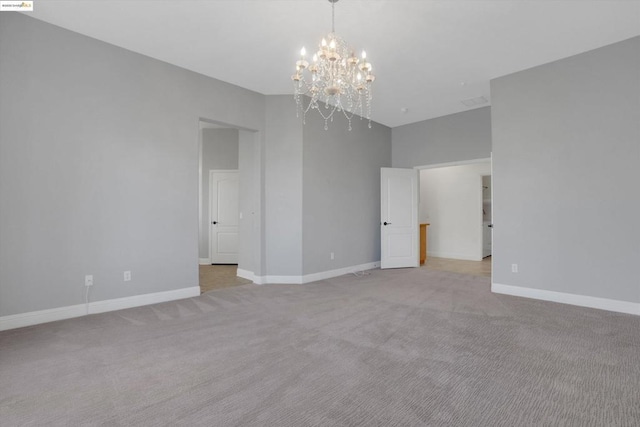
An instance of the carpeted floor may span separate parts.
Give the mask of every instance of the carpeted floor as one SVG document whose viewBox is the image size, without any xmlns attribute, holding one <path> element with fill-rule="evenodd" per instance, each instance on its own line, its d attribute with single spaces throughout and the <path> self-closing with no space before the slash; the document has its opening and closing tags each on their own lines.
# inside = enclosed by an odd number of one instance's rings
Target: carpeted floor
<svg viewBox="0 0 640 427">
<path fill-rule="evenodd" d="M 346 276 L 304 285 L 248 285 L 212 291 L 190 299 L 57 322 L 0 333 L 0 425 L 6 426 L 435 426 L 640 426 L 640 317 L 493 294 L 487 278 L 422 269 L 375 270 L 363 277 Z"/>
</svg>

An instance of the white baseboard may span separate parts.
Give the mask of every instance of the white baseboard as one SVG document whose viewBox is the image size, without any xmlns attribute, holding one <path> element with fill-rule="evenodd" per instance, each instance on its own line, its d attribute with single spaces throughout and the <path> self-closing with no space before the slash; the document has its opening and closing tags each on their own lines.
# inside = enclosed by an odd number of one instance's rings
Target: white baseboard
<svg viewBox="0 0 640 427">
<path fill-rule="evenodd" d="M 341 276 L 347 274 L 378 268 L 380 265 L 380 261 L 369 263 L 353 266 L 332 270 L 321 272 L 309 274 L 302 276 L 302 281 L 298 283 L 308 283 L 320 280 Z"/>
<path fill-rule="evenodd" d="M 80 304 L 76 305 L 30 312 L 7 316 L 0 317 L 0 331 L 77 317 L 83 316 L 89 314 L 94 314 L 164 302 L 188 298 L 200 295 L 200 287 L 191 287 L 176 290 L 153 293 L 108 300 L 91 302 L 88 304 Z"/>
<path fill-rule="evenodd" d="M 87 308 L 85 304 L 76 305 L 56 308 L 18 314 L 0 317 L 0 331 L 8 330 L 23 327 L 60 320 L 82 316 L 87 314 Z"/>
<path fill-rule="evenodd" d="M 236 275 L 239 277 L 249 280 L 257 284 L 261 284 L 263 283 L 259 281 L 259 276 L 256 276 L 253 272 L 246 270 L 238 268 L 237 271 Z"/>
<path fill-rule="evenodd" d="M 208 265 L 212 264 L 211 259 L 209 258 L 199 258 L 199 265 Z"/>
<path fill-rule="evenodd" d="M 491 284 L 491 291 L 495 293 L 510 295 L 573 305 L 629 314 L 640 315 L 640 303 L 631 302 L 595 297 L 565 293 L 553 291 L 507 285 L 495 283 Z"/>
<path fill-rule="evenodd" d="M 250 280 L 256 284 L 261 285 L 270 283 L 293 284 L 297 284 L 301 283 L 301 276 L 272 276 L 274 275 L 258 276 L 250 271 L 241 269 L 237 269 L 237 276 L 243 278 Z"/>
<path fill-rule="evenodd" d="M 480 261 L 483 259 L 476 256 L 473 256 L 465 254 L 453 253 L 434 251 L 428 251 L 427 254 L 430 257 L 442 258 L 462 260 L 476 261 Z"/>
<path fill-rule="evenodd" d="M 296 276 L 274 275 L 267 275 L 257 278 L 260 284 L 302 284 L 302 276 Z"/>
<path fill-rule="evenodd" d="M 380 261 L 347 267 L 305 275 L 290 276 L 280 275 L 273 275 L 257 276 L 252 272 L 240 269 L 237 270 L 237 276 L 250 280 L 257 284 L 304 284 L 320 280 L 322 280 L 347 274 L 377 268 L 380 266 Z"/>
</svg>

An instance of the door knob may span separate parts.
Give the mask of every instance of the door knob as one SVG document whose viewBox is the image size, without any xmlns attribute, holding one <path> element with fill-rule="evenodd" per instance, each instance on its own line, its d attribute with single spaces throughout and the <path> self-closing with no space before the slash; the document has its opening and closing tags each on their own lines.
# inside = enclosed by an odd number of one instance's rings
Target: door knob
<svg viewBox="0 0 640 427">
<path fill-rule="evenodd" d="M 212 224 L 215 225 L 219 222 L 216 221 L 212 221 Z"/>
<path fill-rule="evenodd" d="M 489 229 L 490 228 L 493 228 L 493 224 L 488 224 Z"/>
<path fill-rule="evenodd" d="M 382 224 L 386 226 L 387 225 L 391 225 L 391 223 L 389 222 L 385 222 Z"/>
</svg>

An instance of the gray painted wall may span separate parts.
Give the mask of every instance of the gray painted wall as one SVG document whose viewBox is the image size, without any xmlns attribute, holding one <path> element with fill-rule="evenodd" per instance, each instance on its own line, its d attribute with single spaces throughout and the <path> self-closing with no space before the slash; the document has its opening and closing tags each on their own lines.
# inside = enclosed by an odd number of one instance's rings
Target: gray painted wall
<svg viewBox="0 0 640 427">
<path fill-rule="evenodd" d="M 95 301 L 198 286 L 198 120 L 204 118 L 259 131 L 264 131 L 265 96 L 179 68 L 16 13 L 0 13 L 0 316 L 84 303 L 84 274 L 93 274 L 95 283 L 90 300 Z M 132 282 L 123 283 L 123 270 L 132 270 Z"/>
<path fill-rule="evenodd" d="M 239 133 L 238 129 L 202 129 L 202 180 L 201 185 L 202 193 L 201 197 L 202 203 L 201 225 L 199 243 L 199 258 L 209 258 L 209 218 L 210 204 L 209 195 L 210 191 L 209 184 L 209 170 L 237 170 L 239 163 Z"/>
<path fill-rule="evenodd" d="M 392 161 L 393 167 L 403 168 L 486 158 L 491 157 L 491 107 L 483 107 L 477 109 L 423 121 L 398 127 L 392 129 Z"/>
<path fill-rule="evenodd" d="M 372 128 L 368 129 L 368 121 L 356 119 L 352 120 L 353 131 L 349 131 L 345 118 L 337 117 L 324 131 L 324 121 L 318 114 L 307 115 L 303 133 L 304 142 L 303 165 L 303 275 L 379 261 L 380 257 L 380 168 L 391 166 L 391 128 L 372 122 Z M 330 252 L 334 252 L 335 260 L 330 260 Z"/>
<path fill-rule="evenodd" d="M 640 225 L 640 199 L 638 186 L 640 176 L 640 36 L 619 43 L 493 80 L 491 84 L 493 139 L 494 260 L 493 279 L 495 283 L 640 303 Z M 511 263 L 519 263 L 519 274 L 511 273 Z"/>
<path fill-rule="evenodd" d="M 239 175 L 239 202 L 240 220 L 238 250 L 238 268 L 259 275 L 263 274 L 262 246 L 263 242 L 261 236 L 263 228 L 262 217 L 263 202 L 261 197 L 263 183 L 258 175 L 261 168 L 262 159 L 258 133 L 239 129 L 238 135 L 239 143 L 239 157 L 238 161 Z"/>
<path fill-rule="evenodd" d="M 269 224 L 265 232 L 265 257 L 267 273 L 273 276 L 298 276 L 302 274 L 302 179 L 303 139 L 302 120 L 296 117 L 294 98 L 289 95 L 267 96 L 266 105 L 265 166 L 265 224 Z"/>
<path fill-rule="evenodd" d="M 203 169 L 211 170 L 216 169 L 229 169 L 233 170 L 238 168 L 239 149 L 239 133 L 238 129 L 203 129 Z"/>
</svg>

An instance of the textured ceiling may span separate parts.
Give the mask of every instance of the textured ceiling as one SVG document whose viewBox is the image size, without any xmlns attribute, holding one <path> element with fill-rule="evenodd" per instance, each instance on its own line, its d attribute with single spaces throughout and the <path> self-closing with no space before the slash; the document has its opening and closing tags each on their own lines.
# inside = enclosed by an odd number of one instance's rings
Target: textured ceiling
<svg viewBox="0 0 640 427">
<path fill-rule="evenodd" d="M 466 106 L 460 101 L 483 96 L 490 101 L 489 80 L 494 78 L 640 35 L 640 1 L 542 0 L 529 1 L 513 0 L 341 0 L 336 5 L 336 31 L 356 49 L 366 49 L 377 77 L 374 87 L 373 119 L 391 127 L 476 108 Z M 312 49 L 331 28 L 331 4 L 326 0 L 155 0 L 84 0 L 80 1 L 35 0 L 35 11 L 26 14 L 68 29 L 264 94 L 292 94 L 291 74 L 301 46 Z"/>
</svg>

